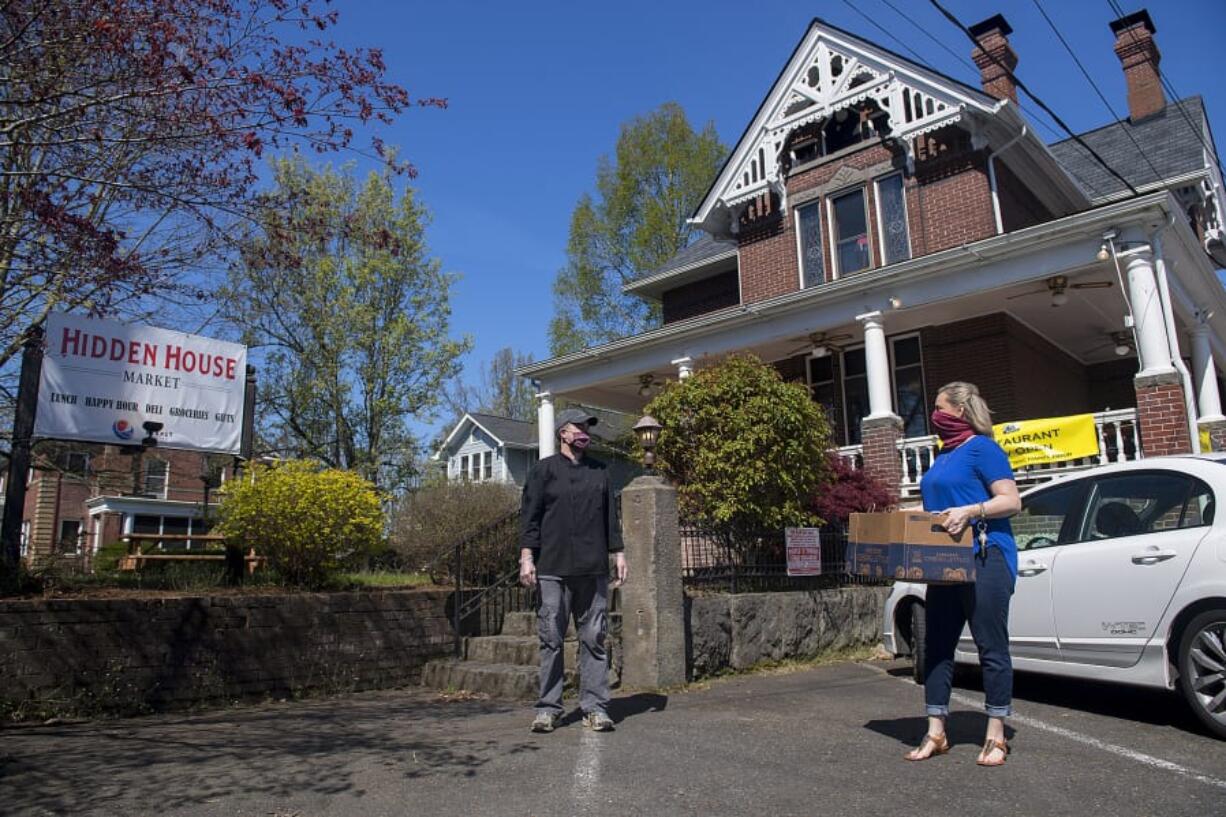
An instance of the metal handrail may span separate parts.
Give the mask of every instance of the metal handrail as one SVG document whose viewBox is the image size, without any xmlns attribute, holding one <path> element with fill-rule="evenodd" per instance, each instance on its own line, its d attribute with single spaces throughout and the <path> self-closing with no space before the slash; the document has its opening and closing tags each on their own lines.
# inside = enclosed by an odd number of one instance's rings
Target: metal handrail
<svg viewBox="0 0 1226 817">
<path fill-rule="evenodd" d="M 465 552 L 477 543 L 486 541 L 492 536 L 504 536 L 515 541 L 519 534 L 519 510 L 514 510 L 456 542 L 452 549 L 454 594 L 453 603 L 453 646 L 456 657 L 461 657 L 463 641 L 462 625 L 465 619 L 475 611 L 481 610 L 487 599 L 496 597 L 500 601 L 511 584 L 518 579 L 518 568 L 499 574 L 493 581 L 465 600 L 464 574 Z M 506 549 L 509 559 L 514 558 L 517 549 L 509 546 Z M 502 614 L 510 610 L 501 610 L 501 603 L 493 618 L 500 619 Z"/>
</svg>

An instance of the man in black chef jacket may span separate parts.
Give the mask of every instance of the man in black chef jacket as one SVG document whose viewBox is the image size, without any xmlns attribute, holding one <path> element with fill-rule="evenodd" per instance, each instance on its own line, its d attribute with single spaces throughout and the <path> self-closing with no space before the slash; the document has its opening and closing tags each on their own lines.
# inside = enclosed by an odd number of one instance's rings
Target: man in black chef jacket
<svg viewBox="0 0 1226 817">
<path fill-rule="evenodd" d="M 563 641 L 572 613 L 575 620 L 579 639 L 580 705 L 585 726 L 596 731 L 610 731 L 614 726 L 606 711 L 609 695 L 606 648 L 609 553 L 615 554 L 615 587 L 626 579 L 626 564 L 616 523 L 612 491 L 607 466 L 584 454 L 590 442 L 588 430 L 598 419 L 576 408 L 559 412 L 554 425 L 560 452 L 535 463 L 524 485 L 521 514 L 520 582 L 539 587 L 538 631 L 540 640 L 540 694 L 531 731 L 551 733 L 563 716 Z"/>
</svg>

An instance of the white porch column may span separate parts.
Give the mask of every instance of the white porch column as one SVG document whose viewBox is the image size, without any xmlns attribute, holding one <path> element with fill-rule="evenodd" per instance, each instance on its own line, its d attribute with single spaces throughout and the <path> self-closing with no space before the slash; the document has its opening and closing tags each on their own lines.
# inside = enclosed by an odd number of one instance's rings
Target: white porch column
<svg viewBox="0 0 1226 817">
<path fill-rule="evenodd" d="M 538 454 L 541 459 L 556 453 L 556 439 L 554 431 L 554 424 L 555 420 L 553 395 L 549 392 L 541 392 L 536 395 L 538 402 Z"/>
<path fill-rule="evenodd" d="M 1147 246 L 1132 251 L 1125 256 L 1129 292 L 1137 342 L 1137 350 L 1141 369 L 1138 376 L 1146 376 L 1175 372 L 1171 362 L 1162 309 L 1155 277 L 1152 250 Z"/>
<path fill-rule="evenodd" d="M 693 375 L 693 359 L 687 355 L 671 361 L 671 364 L 677 368 L 678 378 L 683 380 Z"/>
<path fill-rule="evenodd" d="M 1216 366 L 1212 356 L 1210 345 L 1209 328 L 1199 320 L 1190 330 L 1193 365 L 1193 375 L 1195 382 L 1200 421 L 1217 421 L 1226 420 L 1223 416 L 1217 378 Z"/>
<path fill-rule="evenodd" d="M 857 316 L 864 329 L 866 369 L 870 414 L 864 419 L 875 419 L 895 416 L 892 408 L 891 385 L 889 358 L 881 312 L 875 311 Z"/>
</svg>

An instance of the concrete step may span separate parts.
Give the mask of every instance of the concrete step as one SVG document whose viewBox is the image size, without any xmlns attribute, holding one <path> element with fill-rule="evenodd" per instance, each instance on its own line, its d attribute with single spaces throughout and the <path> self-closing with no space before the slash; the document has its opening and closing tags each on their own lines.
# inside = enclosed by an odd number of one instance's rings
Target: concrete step
<svg viewBox="0 0 1226 817">
<path fill-rule="evenodd" d="M 537 636 L 536 612 L 531 611 L 524 612 L 513 612 L 504 614 L 501 636 Z"/>
<path fill-rule="evenodd" d="M 539 693 L 538 668 L 508 664 L 492 664 L 444 659 L 428 662 L 423 669 L 421 685 L 436 689 L 484 693 L 496 698 L 523 700 L 536 699 Z"/>
<path fill-rule="evenodd" d="M 535 636 L 498 635 L 500 636 L 471 637 L 465 639 L 465 656 L 467 660 L 481 663 L 518 665 L 523 666 L 537 666 L 539 662 L 539 639 Z"/>
</svg>

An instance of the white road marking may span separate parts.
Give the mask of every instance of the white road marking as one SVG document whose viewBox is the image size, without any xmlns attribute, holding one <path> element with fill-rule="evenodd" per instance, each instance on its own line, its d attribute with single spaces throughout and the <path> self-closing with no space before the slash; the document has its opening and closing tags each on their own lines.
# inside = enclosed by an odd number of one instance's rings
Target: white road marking
<svg viewBox="0 0 1226 817">
<path fill-rule="evenodd" d="M 1030 717 L 1015 714 L 1006 719 L 1011 723 L 1021 724 L 1031 728 L 1041 730 L 1150 767 L 1171 772 L 1192 780 L 1221 789 L 1226 790 L 1226 780 L 1210 776 L 1173 762 L 1114 744 Z M 955 692 L 951 696 L 951 701 L 982 710 L 983 702 Z M 865 664 L 860 664 L 886 677 L 908 684 L 914 683 L 889 674 L 885 669 Z"/>
<path fill-rule="evenodd" d="M 578 753 L 575 764 L 572 786 L 572 800 L 576 806 L 593 806 L 596 802 L 596 791 L 600 778 L 601 757 L 600 753 L 601 737 L 587 728 L 582 728 Z"/>
</svg>

